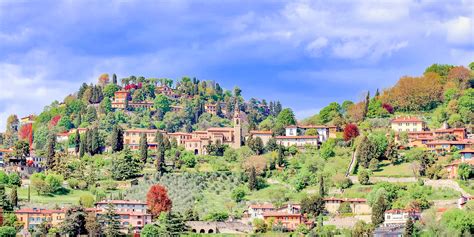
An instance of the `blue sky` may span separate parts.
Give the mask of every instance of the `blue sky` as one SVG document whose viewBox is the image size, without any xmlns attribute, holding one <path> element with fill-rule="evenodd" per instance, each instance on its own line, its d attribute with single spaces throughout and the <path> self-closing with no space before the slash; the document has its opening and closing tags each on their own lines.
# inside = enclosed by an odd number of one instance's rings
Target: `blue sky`
<svg viewBox="0 0 474 237">
<path fill-rule="evenodd" d="M 38 113 L 53 100 L 61 100 L 68 94 L 77 90 L 82 82 L 94 82 L 101 73 L 116 73 L 120 78 L 132 75 L 150 77 L 166 77 L 176 79 L 185 76 L 194 76 L 203 80 L 216 80 L 229 90 L 236 85 L 241 87 L 246 98 L 254 97 L 281 101 L 284 106 L 293 108 L 299 118 L 310 116 L 332 101 L 359 100 L 366 90 L 382 89 L 392 85 L 403 75 L 420 75 L 427 66 L 433 63 L 445 63 L 466 65 L 474 59 L 474 4 L 472 0 L 445 1 L 438 0 L 326 1 L 183 1 L 8 1 L 0 1 L 0 131 L 4 130 L 7 115 L 14 113 L 22 117 L 30 113 Z"/>
</svg>

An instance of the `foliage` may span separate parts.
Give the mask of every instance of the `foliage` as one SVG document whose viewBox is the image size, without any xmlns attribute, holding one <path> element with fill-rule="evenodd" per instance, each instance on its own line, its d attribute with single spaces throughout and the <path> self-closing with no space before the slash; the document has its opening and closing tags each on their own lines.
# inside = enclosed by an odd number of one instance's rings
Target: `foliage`
<svg viewBox="0 0 474 237">
<path fill-rule="evenodd" d="M 67 209 L 65 215 L 65 219 L 62 221 L 60 229 L 62 234 L 74 236 L 86 234 L 87 233 L 86 226 L 86 217 L 87 215 L 85 209 L 82 207 L 72 207 Z"/>
<path fill-rule="evenodd" d="M 156 216 L 160 215 L 161 212 L 166 212 L 171 210 L 172 202 L 169 198 L 167 193 L 167 189 L 164 187 L 160 185 L 154 185 L 152 186 L 151 186 L 147 194 L 147 204 L 149 209 L 152 214 Z"/>
<path fill-rule="evenodd" d="M 231 194 L 233 200 L 238 203 L 244 200 L 246 193 L 244 188 L 242 187 L 238 187 L 234 189 Z"/>
<path fill-rule="evenodd" d="M 358 179 L 359 183 L 363 185 L 367 185 L 370 184 L 370 171 L 366 169 L 363 169 L 358 172 Z"/>
<path fill-rule="evenodd" d="M 145 224 L 141 232 L 140 233 L 141 236 L 146 237 L 152 237 L 159 236 L 161 232 L 158 226 L 154 224 Z"/>
<path fill-rule="evenodd" d="M 284 125 L 282 126 L 294 125 L 296 124 L 296 120 L 293 111 L 289 108 L 285 108 L 279 113 L 276 119 L 277 123 Z"/>
<path fill-rule="evenodd" d="M 314 216 L 319 216 L 324 210 L 324 201 L 322 197 L 318 195 L 312 195 L 304 198 L 301 202 L 301 212 L 310 214 Z"/>
<path fill-rule="evenodd" d="M 359 135 L 359 131 L 357 125 L 353 124 L 347 124 L 344 129 L 344 134 L 343 136 L 345 141 L 349 141 L 353 139 Z"/>
<path fill-rule="evenodd" d="M 338 213 L 342 214 L 346 214 L 354 212 L 353 211 L 351 207 L 349 202 L 342 202 L 339 207 L 338 209 Z"/>
<path fill-rule="evenodd" d="M 3 226 L 1 227 L 0 228 L 0 236 L 9 237 L 15 237 L 17 233 L 17 231 L 14 227 L 8 226 Z"/>
<path fill-rule="evenodd" d="M 160 215 L 159 218 L 159 223 L 158 227 L 159 227 L 160 236 L 177 236 L 181 233 L 185 232 L 187 229 L 187 227 L 183 219 L 179 214 L 169 211 L 170 212 L 165 212 Z"/>
<path fill-rule="evenodd" d="M 379 189 L 376 194 L 375 201 L 372 206 L 372 215 L 371 219 L 373 225 L 377 226 L 383 222 L 384 220 L 384 215 L 385 211 L 389 208 L 390 205 L 387 201 L 387 196 L 384 189 Z"/>
<path fill-rule="evenodd" d="M 139 167 L 139 162 L 136 158 L 132 156 L 131 152 L 127 146 L 126 148 L 122 153 L 122 154 L 115 158 L 112 162 L 111 173 L 112 171 L 112 178 L 116 180 L 123 180 L 135 177 L 138 174 L 140 166 Z"/>
<path fill-rule="evenodd" d="M 464 163 L 460 163 L 458 169 L 458 177 L 462 180 L 467 180 L 473 176 L 474 174 L 474 169 L 471 165 Z"/>
<path fill-rule="evenodd" d="M 110 203 L 105 207 L 105 211 L 102 216 L 101 214 L 102 220 L 105 224 L 104 232 L 105 236 L 110 237 L 120 236 L 121 235 L 120 231 L 120 227 L 119 216 L 116 212 L 113 204 Z"/>
</svg>

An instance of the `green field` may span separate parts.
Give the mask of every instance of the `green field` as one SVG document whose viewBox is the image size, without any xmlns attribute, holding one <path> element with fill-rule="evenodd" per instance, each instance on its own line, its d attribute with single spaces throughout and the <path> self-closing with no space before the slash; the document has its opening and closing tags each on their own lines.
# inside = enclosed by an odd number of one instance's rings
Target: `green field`
<svg viewBox="0 0 474 237">
<path fill-rule="evenodd" d="M 393 165 L 388 161 L 382 161 L 381 163 L 380 161 L 379 169 L 373 172 L 373 176 L 386 177 L 413 177 L 413 172 L 410 163 L 402 163 L 394 165 Z"/>
</svg>

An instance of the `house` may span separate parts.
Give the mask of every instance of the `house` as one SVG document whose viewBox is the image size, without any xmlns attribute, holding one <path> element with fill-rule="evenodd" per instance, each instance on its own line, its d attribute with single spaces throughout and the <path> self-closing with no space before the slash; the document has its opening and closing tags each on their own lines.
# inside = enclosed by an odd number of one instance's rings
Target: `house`
<svg viewBox="0 0 474 237">
<path fill-rule="evenodd" d="M 339 208 L 342 203 L 349 203 L 350 206 L 352 210 L 352 213 L 357 214 L 370 214 L 371 212 L 371 207 L 367 204 L 366 199 L 358 198 L 343 198 L 329 197 L 324 199 L 325 204 L 325 208 L 329 213 L 333 214 L 338 213 Z"/>
<path fill-rule="evenodd" d="M 286 127 L 285 128 L 285 136 L 299 136 L 310 135 L 306 133 L 310 130 L 314 130 L 319 138 L 319 142 L 323 142 L 327 141 L 328 138 L 334 138 L 336 137 L 336 133 L 339 129 L 335 126 L 315 125 L 291 125 Z M 312 135 L 310 136 L 316 136 L 316 134 Z"/>
<path fill-rule="evenodd" d="M 191 139 L 183 139 L 184 145 L 186 150 L 191 151 L 195 154 L 201 154 L 199 155 L 207 154 L 207 146 L 212 143 L 213 144 L 217 144 L 228 145 L 233 148 L 237 148 L 241 147 L 242 139 L 242 126 L 241 128 L 242 119 L 240 111 L 236 110 L 234 116 L 234 128 L 209 128 L 205 131 L 193 131 Z"/>
<path fill-rule="evenodd" d="M 147 205 L 145 202 L 134 200 L 104 200 L 106 201 L 97 202 L 95 206 L 98 219 L 100 219 L 100 216 L 105 212 L 108 205 L 111 204 L 115 207 L 115 211 L 119 216 L 120 227 L 124 231 L 128 231 L 129 227 L 133 227 L 137 231 L 141 230 L 145 225 L 152 222 L 152 214 L 148 213 L 147 209 Z"/>
<path fill-rule="evenodd" d="M 155 92 L 158 94 L 162 94 L 168 96 L 168 97 L 174 94 L 174 92 L 172 88 L 167 85 L 164 85 L 156 87 Z"/>
<path fill-rule="evenodd" d="M 112 108 L 125 109 L 127 108 L 128 101 L 130 96 L 129 91 L 125 90 L 119 90 L 114 93 L 114 99 L 111 104 L 112 106 Z"/>
<path fill-rule="evenodd" d="M 458 208 L 462 209 L 467 203 L 468 202 L 474 200 L 474 196 L 462 196 L 458 199 L 457 204 Z"/>
<path fill-rule="evenodd" d="M 183 107 L 181 106 L 171 105 L 170 107 L 170 111 L 175 112 L 179 112 L 183 110 Z"/>
<path fill-rule="evenodd" d="M 426 123 L 422 120 L 416 117 L 397 117 L 399 118 L 392 119 L 390 122 L 392 130 L 396 131 L 397 132 L 408 132 L 412 131 L 413 132 L 424 131 L 426 128 Z"/>
<path fill-rule="evenodd" d="M 247 210 L 246 213 L 248 219 L 252 220 L 256 218 L 259 219 L 263 219 L 263 214 L 264 212 L 268 212 L 275 211 L 275 208 L 273 204 L 268 203 L 264 203 L 262 204 L 253 204 L 249 205 Z"/>
<path fill-rule="evenodd" d="M 55 209 L 51 210 L 38 208 L 24 208 L 14 212 L 17 218 L 23 225 L 23 229 L 34 229 L 38 225 L 45 221 L 50 222 L 54 226 L 58 226 L 65 218 L 65 209 Z"/>
<path fill-rule="evenodd" d="M 67 142 L 69 138 L 69 132 L 59 132 L 61 133 L 57 133 L 56 136 L 56 140 L 58 143 Z"/>
<path fill-rule="evenodd" d="M 176 132 L 174 133 L 168 133 L 167 136 L 171 139 L 176 139 L 177 143 L 177 145 L 185 145 L 185 142 L 183 141 L 187 140 L 192 139 L 192 133 Z"/>
<path fill-rule="evenodd" d="M 285 230 L 292 231 L 294 231 L 298 226 L 302 224 L 306 225 L 311 229 L 313 225 L 313 222 L 307 220 L 305 216 L 303 214 L 299 213 L 291 213 L 275 211 L 271 211 L 269 212 L 264 212 L 263 214 L 263 218 L 267 224 L 272 225 L 277 225 L 281 224 Z"/>
<path fill-rule="evenodd" d="M 414 209 L 391 209 L 393 210 L 389 210 L 385 211 L 384 216 L 385 217 L 384 221 L 383 226 L 387 227 L 391 227 L 404 226 L 408 219 L 410 218 L 414 221 L 418 220 L 421 218 L 421 214 L 420 210 Z"/>
<path fill-rule="evenodd" d="M 37 116 L 30 114 L 32 115 L 30 115 L 20 118 L 20 122 L 21 126 L 26 125 L 24 124 L 34 123 L 35 117 Z"/>
<path fill-rule="evenodd" d="M 465 149 L 460 151 L 462 161 L 463 160 L 469 160 L 473 159 L 474 155 L 474 149 L 470 148 L 465 148 Z"/>
<path fill-rule="evenodd" d="M 135 108 L 133 109 L 142 108 L 149 109 L 155 104 L 151 101 L 147 101 L 135 102 L 130 101 L 129 103 L 128 101 L 128 105 L 127 108 Z"/>
<path fill-rule="evenodd" d="M 146 135 L 149 150 L 150 149 L 155 149 L 157 148 L 157 144 L 155 140 L 156 136 L 156 133 L 159 132 L 165 135 L 166 133 L 167 132 L 161 130 L 155 129 L 125 129 L 123 135 L 124 133 L 124 145 L 128 145 L 129 146 L 131 150 L 138 150 L 139 148 L 139 144 L 141 135 L 144 134 Z"/>
<path fill-rule="evenodd" d="M 277 144 L 282 145 L 287 147 L 292 146 L 300 147 L 301 148 L 307 145 L 313 146 L 317 146 L 320 142 L 319 136 L 277 136 L 275 137 Z"/>
<path fill-rule="evenodd" d="M 438 137 L 442 137 L 448 135 L 454 136 L 456 139 L 457 140 L 463 140 L 467 138 L 466 128 L 445 128 L 443 129 L 438 129 L 433 131 L 433 136 Z"/>
<path fill-rule="evenodd" d="M 458 176 L 458 169 L 460 164 L 463 163 L 470 164 L 468 165 L 474 166 L 474 159 L 461 159 L 453 162 L 444 166 L 444 167 L 448 174 L 448 178 L 451 179 L 456 179 Z"/>
<path fill-rule="evenodd" d="M 247 137 L 252 137 L 254 139 L 258 137 L 262 140 L 263 144 L 266 145 L 270 139 L 271 139 L 273 135 L 272 131 L 263 131 L 253 130 L 249 132 L 249 136 Z"/>
<path fill-rule="evenodd" d="M 217 113 L 217 104 L 211 103 L 206 103 L 204 107 L 206 113 L 213 114 L 211 115 L 216 115 Z"/>
<path fill-rule="evenodd" d="M 438 154 L 444 152 L 450 152 L 454 150 L 452 149 L 463 150 L 466 148 L 468 148 L 472 145 L 472 141 L 470 140 L 464 139 L 466 140 L 456 141 L 436 140 L 426 142 L 426 145 L 429 150 Z"/>
</svg>

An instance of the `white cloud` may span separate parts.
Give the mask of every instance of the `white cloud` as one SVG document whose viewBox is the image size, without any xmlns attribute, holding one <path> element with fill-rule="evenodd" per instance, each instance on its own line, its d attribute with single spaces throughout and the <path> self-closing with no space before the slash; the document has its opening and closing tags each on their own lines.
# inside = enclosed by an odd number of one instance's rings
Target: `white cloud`
<svg viewBox="0 0 474 237">
<path fill-rule="evenodd" d="M 473 21 L 470 17 L 460 16 L 456 18 L 451 20 L 446 23 L 447 37 L 448 42 L 455 44 L 466 45 L 470 44 L 474 44 L 474 26 Z"/>
<path fill-rule="evenodd" d="M 318 37 L 318 38 L 310 43 L 306 46 L 306 50 L 310 53 L 311 56 L 315 57 L 319 57 L 321 54 L 322 49 L 328 45 L 328 39 L 324 37 Z"/>
</svg>

